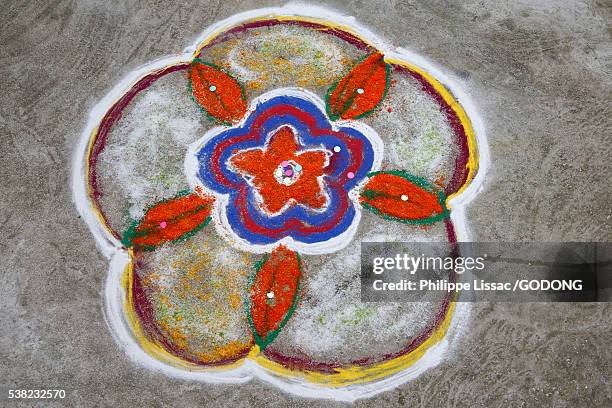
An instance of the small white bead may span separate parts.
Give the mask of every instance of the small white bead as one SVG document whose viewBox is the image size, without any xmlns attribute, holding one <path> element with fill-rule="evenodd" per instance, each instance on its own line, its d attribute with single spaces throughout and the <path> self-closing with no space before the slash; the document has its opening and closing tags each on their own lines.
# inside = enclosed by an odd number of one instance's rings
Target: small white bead
<svg viewBox="0 0 612 408">
<path fill-rule="evenodd" d="M 215 92 L 217 88 L 216 87 L 215 85 L 211 85 L 209 88 L 209 89 L 211 92 Z"/>
<path fill-rule="evenodd" d="M 360 88 L 358 88 L 357 91 L 358 94 L 362 94 L 364 93 L 364 89 Z"/>
<path fill-rule="evenodd" d="M 339 146 L 335 146 L 333 149 L 336 153 L 341 151 L 341 147 Z"/>
<path fill-rule="evenodd" d="M 401 198 L 402 201 L 408 201 L 408 196 L 406 195 L 402 195 Z"/>
<path fill-rule="evenodd" d="M 267 293 L 266 296 L 270 299 L 274 298 L 274 292 L 271 291 Z"/>
</svg>

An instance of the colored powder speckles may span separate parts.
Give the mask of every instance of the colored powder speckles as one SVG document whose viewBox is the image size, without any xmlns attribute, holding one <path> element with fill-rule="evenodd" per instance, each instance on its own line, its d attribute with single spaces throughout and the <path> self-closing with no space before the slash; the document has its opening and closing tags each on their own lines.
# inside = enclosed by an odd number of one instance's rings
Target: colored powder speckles
<svg viewBox="0 0 612 408">
<path fill-rule="evenodd" d="M 198 364 L 226 364 L 251 351 L 249 357 L 274 372 L 280 383 L 298 375 L 309 388 L 319 375 L 329 375 L 329 386 L 350 385 L 352 390 L 360 389 L 356 382 L 386 378 L 398 371 L 380 368 L 375 379 L 368 374 L 371 363 L 392 360 L 397 370 L 409 367 L 400 360 L 405 357 L 419 360 L 418 353 L 407 355 L 416 348 L 429 351 L 445 334 L 446 328 L 438 328 L 438 321 L 447 317 L 447 304 L 420 309 L 415 305 L 371 306 L 366 311 L 346 301 L 346 293 L 356 294 L 359 244 L 363 240 L 416 238 L 454 240 L 453 226 L 445 213 L 426 231 L 399 222 L 390 227 L 392 217 L 403 218 L 409 205 L 422 207 L 423 215 L 431 215 L 430 206 L 416 191 L 389 188 L 398 182 L 372 184 L 371 196 L 358 203 L 355 193 L 339 204 L 362 211 L 361 203 L 387 210 L 385 219 L 377 218 L 374 212 L 361 212 L 358 231 L 345 240 L 347 247 L 321 245 L 308 256 L 310 264 L 304 271 L 306 296 L 287 325 L 266 349 L 253 347 L 244 312 L 246 277 L 258 256 L 251 256 L 252 247 L 226 232 L 210 227 L 180 243 L 163 240 L 152 252 L 142 253 L 133 247 L 135 282 L 143 290 L 134 292 L 134 305 L 140 307 L 140 322 L 150 339 L 178 358 Z M 442 91 L 420 84 L 405 86 L 397 80 L 413 74 L 395 69 L 397 63 L 366 45 L 355 47 L 341 27 L 287 20 L 288 24 L 278 21 L 238 27 L 206 44 L 199 61 L 215 64 L 239 83 L 247 107 L 269 91 L 285 97 L 285 86 L 321 99 L 318 105 L 324 107 L 323 97 L 331 85 L 338 82 L 362 59 L 376 55 L 370 67 L 354 74 L 359 81 L 350 81 L 347 93 L 333 94 L 337 117 L 356 121 L 380 134 L 384 151 L 373 170 L 403 168 L 412 173 L 422 168 L 426 180 L 440 182 L 435 192 L 450 188 L 444 180 L 462 180 L 465 162 L 457 159 L 456 126 L 461 125 L 451 112 L 456 102 Z M 128 147 L 137 154 L 122 156 L 128 150 L 122 139 L 123 121 L 101 119 L 100 136 L 116 122 L 107 152 L 116 145 L 116 160 L 105 160 L 107 167 L 100 171 L 105 185 L 115 189 L 102 204 L 116 226 L 116 213 L 126 213 L 130 205 L 134 215 L 169 197 L 162 191 L 148 188 L 151 184 L 175 186 L 170 177 L 185 179 L 183 163 L 185 145 L 191 150 L 212 125 L 200 111 L 203 127 L 186 120 L 172 119 L 186 109 L 180 100 L 169 115 L 162 111 L 167 93 L 158 92 L 157 84 L 135 103 L 145 100 L 155 109 L 140 109 L 142 116 L 112 108 L 114 118 L 130 118 L 134 142 Z M 324 145 L 330 166 L 344 166 L 320 179 L 323 184 L 334 178 L 359 194 L 365 172 L 348 161 L 363 154 L 350 143 L 353 134 Z M 226 125 L 247 123 L 241 109 L 228 109 L 227 86 L 222 86 L 218 75 L 197 74 L 197 102 Z M 313 179 L 313 166 L 297 155 L 274 157 L 264 176 L 271 179 L 260 196 L 279 195 L 278 191 L 290 190 L 292 178 Z M 263 284 L 259 305 L 263 318 L 255 323 L 264 340 L 278 328 L 268 323 L 282 321 L 282 313 L 270 320 L 284 299 L 282 284 L 272 290 Z M 154 220 L 150 230 L 164 236 L 184 223 L 184 217 L 163 217 Z M 105 147 L 93 140 L 90 164 L 96 167 L 96 156 Z M 160 138 L 170 135 L 182 150 L 177 154 L 171 143 L 155 144 Z M 129 192 L 126 204 L 113 203 L 122 189 Z M 94 198 L 101 197 L 94 173 L 91 180 Z M 159 166 L 163 161 L 177 163 L 178 175 L 172 176 L 172 166 Z M 233 181 L 246 179 L 252 188 L 253 177 L 227 176 Z M 409 142 L 414 141 L 432 155 L 423 155 Z M 383 82 L 395 84 L 392 90 L 381 90 Z M 188 173 L 185 187 L 194 186 Z M 248 231 L 260 234 L 261 224 Z M 244 173 L 254 170 L 244 161 Z M 385 71 L 395 78 L 383 81 Z M 335 364 L 348 370 L 333 370 Z M 410 105 L 397 96 L 408 97 Z M 190 77 L 183 71 L 175 76 Z M 384 198 L 394 202 L 380 204 Z"/>
<path fill-rule="evenodd" d="M 361 56 L 361 52 L 349 47 L 337 38 L 302 27 L 279 25 L 269 27 L 264 30 L 256 29 L 236 33 L 226 41 L 212 45 L 202 51 L 201 58 L 207 58 L 230 72 L 243 82 L 248 90 L 265 90 L 270 82 L 278 86 L 297 86 L 309 88 L 327 88 L 345 72 L 346 67 L 351 65 Z"/>
<path fill-rule="evenodd" d="M 251 258 L 231 253 L 219 240 L 199 236 L 188 241 L 163 247 L 154 253 L 139 256 L 137 271 L 145 295 L 155 311 L 146 326 L 151 328 L 150 336 L 157 332 L 162 334 L 170 342 L 168 346 L 188 361 L 204 364 L 217 362 L 221 359 L 236 359 L 250 348 L 250 338 L 243 313 L 243 307 Z"/>
</svg>

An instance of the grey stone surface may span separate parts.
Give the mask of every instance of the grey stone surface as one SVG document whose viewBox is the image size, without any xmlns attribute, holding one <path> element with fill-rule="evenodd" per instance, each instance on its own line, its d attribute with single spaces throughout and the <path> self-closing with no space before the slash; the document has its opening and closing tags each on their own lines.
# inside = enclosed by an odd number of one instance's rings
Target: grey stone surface
<svg viewBox="0 0 612 408">
<path fill-rule="evenodd" d="M 173 379 L 132 364 L 114 342 L 102 315 L 102 285 L 108 266 L 71 202 L 70 167 L 73 151 L 90 109 L 125 73 L 149 61 L 184 49 L 207 25 L 240 11 L 281 3 L 256 1 L 108 2 L 62 0 L 45 2 L 4 1 L 0 9 L 0 209 L 2 273 L 0 277 L 0 406 L 12 406 L 18 403 L 6 400 L 7 389 L 66 388 L 66 400 L 40 404 L 48 406 L 340 406 L 345 404 L 296 398 L 258 380 L 242 385 L 210 385 Z M 470 1 L 461 3 L 436 1 L 318 2 L 340 12 L 351 15 L 393 44 L 416 51 L 457 76 L 476 102 L 486 127 L 491 153 L 491 167 L 483 190 L 467 211 L 474 240 L 612 241 L 612 182 L 611 77 L 610 4 L 603 1 L 565 1 L 541 2 Z M 612 406 L 612 305 L 606 304 L 481 304 L 475 306 L 468 333 L 454 355 L 416 380 L 370 399 L 356 402 L 356 406 Z M 26 407 L 40 403 L 27 400 Z"/>
</svg>

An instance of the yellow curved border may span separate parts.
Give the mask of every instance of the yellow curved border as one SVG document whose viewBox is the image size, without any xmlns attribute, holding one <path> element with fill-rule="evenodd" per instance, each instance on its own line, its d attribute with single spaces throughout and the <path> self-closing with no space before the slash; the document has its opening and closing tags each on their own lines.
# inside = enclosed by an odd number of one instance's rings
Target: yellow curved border
<svg viewBox="0 0 612 408">
<path fill-rule="evenodd" d="M 411 352 L 391 360 L 369 366 L 356 366 L 348 368 L 337 368 L 333 374 L 327 374 L 314 371 L 295 371 L 268 359 L 260 351 L 259 346 L 254 345 L 247 356 L 229 364 L 217 367 L 207 367 L 188 362 L 177 357 L 170 353 L 160 344 L 149 339 L 144 332 L 134 309 L 133 294 L 133 251 L 129 249 L 130 261 L 126 267 L 122 279 L 122 285 L 125 295 L 123 306 L 128 323 L 132 330 L 134 336 L 142 349 L 151 356 L 174 367 L 197 372 L 209 372 L 230 370 L 242 365 L 245 359 L 249 359 L 275 374 L 286 377 L 303 378 L 310 382 L 316 383 L 323 386 L 336 387 L 367 382 L 389 376 L 410 366 L 420 359 L 428 349 L 443 339 L 449 327 L 455 305 L 454 301 L 450 304 L 445 317 L 429 338 Z"/>
<path fill-rule="evenodd" d="M 447 206 L 450 210 L 449 201 L 463 192 L 471 182 L 475 176 L 478 168 L 478 158 L 479 158 L 475 132 L 474 131 L 470 120 L 462 106 L 458 103 L 448 89 L 441 83 L 431 75 L 422 69 L 414 65 L 402 60 L 391 58 L 385 58 L 386 62 L 392 64 L 399 65 L 419 74 L 440 94 L 445 101 L 457 115 L 465 131 L 468 147 L 468 160 L 465 167 L 469 170 L 465 181 L 457 191 L 449 195 L 446 199 Z"/>
<path fill-rule="evenodd" d="M 384 378 L 403 370 L 411 366 L 417 361 L 434 345 L 440 342 L 444 337 L 450 324 L 455 306 L 454 300 L 449 306 L 445 318 L 428 339 L 415 349 L 409 353 L 385 362 L 374 364 L 370 366 L 355 366 L 347 368 L 337 368 L 334 373 L 328 374 L 311 371 L 293 371 L 278 363 L 272 361 L 266 358 L 260 353 L 257 346 L 254 347 L 252 353 L 247 357 L 252 359 L 261 366 L 276 374 L 279 374 L 286 377 L 298 377 L 323 386 L 332 387 L 338 387 L 368 382 Z"/>
<path fill-rule="evenodd" d="M 327 374 L 311 371 L 293 371 L 280 364 L 268 359 L 261 354 L 258 346 L 254 345 L 248 356 L 233 363 L 219 367 L 204 367 L 184 361 L 165 350 L 162 345 L 153 342 L 145 335 L 134 310 L 132 295 L 133 269 L 133 251 L 129 250 L 130 262 L 123 274 L 122 285 L 126 295 L 123 305 L 126 317 L 136 339 L 143 350 L 153 357 L 174 367 L 195 371 L 204 371 L 209 372 L 230 370 L 243 364 L 246 359 L 252 360 L 267 370 L 279 376 L 293 378 L 303 378 L 310 382 L 329 387 L 338 387 L 367 382 L 383 378 L 408 368 L 421 358 L 433 346 L 440 342 L 446 334 L 452 319 L 456 302 L 452 301 L 443 320 L 428 339 L 410 353 L 391 360 L 369 366 L 358 366 L 337 369 L 335 373 Z M 457 114 L 466 133 L 469 155 L 467 164 L 468 174 L 466 180 L 459 190 L 447 197 L 447 202 L 462 193 L 473 179 L 478 168 L 478 156 L 476 138 L 472 125 L 465 111 L 443 84 L 422 69 L 405 61 L 393 58 L 385 58 L 386 62 L 402 66 L 423 76 L 434 88 Z M 207 37 L 197 48 L 192 57 L 195 58 L 203 48 L 221 34 L 240 25 L 273 19 L 281 21 L 295 21 L 322 24 L 326 29 L 341 30 L 354 36 L 372 47 L 377 48 L 348 26 L 318 18 L 294 16 L 266 16 L 244 20 L 232 26 L 220 29 Z M 98 131 L 98 126 L 91 133 L 86 159 L 85 174 L 91 207 L 103 226 L 112 234 L 112 230 L 92 199 L 92 192 L 89 177 L 89 160 Z M 178 62 L 158 70 L 162 70 L 184 62 Z M 144 77 L 147 73 L 136 80 L 134 84 Z"/>
<path fill-rule="evenodd" d="M 162 344 L 149 339 L 142 328 L 138 317 L 134 308 L 133 295 L 134 254 L 132 249 L 128 249 L 130 260 L 124 271 L 121 282 L 125 295 L 123 303 L 124 312 L 128 323 L 132 330 L 134 336 L 143 350 L 151 356 L 176 368 L 187 369 L 191 371 L 204 371 L 208 372 L 219 371 L 224 371 L 241 366 L 245 358 L 239 359 L 237 361 L 221 366 L 208 366 L 206 367 L 186 361 L 172 354 L 166 350 Z"/>
</svg>

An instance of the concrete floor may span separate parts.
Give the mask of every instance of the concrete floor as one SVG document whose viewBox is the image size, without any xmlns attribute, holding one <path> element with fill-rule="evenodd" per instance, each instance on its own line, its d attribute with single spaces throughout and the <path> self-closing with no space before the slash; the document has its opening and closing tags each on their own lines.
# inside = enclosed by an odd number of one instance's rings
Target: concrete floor
<svg viewBox="0 0 612 408">
<path fill-rule="evenodd" d="M 257 380 L 243 385 L 214 386 L 169 378 L 132 364 L 114 342 L 104 322 L 102 288 L 108 265 L 71 201 L 70 164 L 75 145 L 92 106 L 127 72 L 149 61 L 182 50 L 207 26 L 234 13 L 281 2 L 239 1 L 128 2 L 60 1 L 44 2 L 4 1 L 0 11 L 0 192 L 1 254 L 2 263 L 0 307 L 0 399 L 2 407 L 16 403 L 6 400 L 8 389 L 65 388 L 67 399 L 46 406 L 330 406 L 344 404 L 296 398 Z M 611 49 L 610 32 L 611 6 L 602 1 L 499 2 L 382 1 L 375 4 L 359 1 L 317 3 L 353 16 L 393 44 L 418 52 L 457 76 L 476 102 L 487 130 L 492 164 L 482 192 L 468 209 L 473 239 L 484 241 L 612 241 L 612 192 Z M 612 305 L 604 304 L 476 304 L 469 332 L 454 356 L 412 382 L 368 400 L 357 401 L 356 406 L 612 406 Z"/>
</svg>

